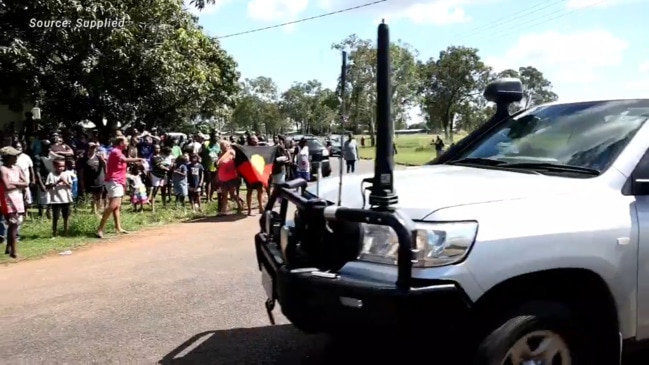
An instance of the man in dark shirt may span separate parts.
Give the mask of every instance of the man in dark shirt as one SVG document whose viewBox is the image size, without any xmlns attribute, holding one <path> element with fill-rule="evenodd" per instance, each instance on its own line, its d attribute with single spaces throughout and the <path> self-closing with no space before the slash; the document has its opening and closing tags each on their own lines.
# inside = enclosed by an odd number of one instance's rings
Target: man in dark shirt
<svg viewBox="0 0 649 365">
<path fill-rule="evenodd" d="M 153 140 L 151 136 L 146 136 L 142 142 L 137 144 L 138 153 L 138 157 L 142 158 L 146 160 L 150 163 L 152 162 L 151 159 L 154 153 L 154 147 Z"/>
<path fill-rule="evenodd" d="M 70 160 L 74 159 L 74 150 L 70 146 L 65 143 L 58 133 L 52 133 L 52 139 L 53 143 L 50 147 L 50 150 L 54 153 L 58 155 L 63 156 L 66 160 Z"/>
<path fill-rule="evenodd" d="M 42 140 L 40 143 L 40 154 L 33 157 L 33 170 L 34 168 L 36 186 L 32 194 L 35 204 L 37 204 L 39 217 L 42 217 L 44 208 L 46 208 L 46 213 L 49 219 L 50 210 L 49 203 L 49 195 L 45 183 L 48 175 L 53 169 L 53 158 L 50 154 L 51 143 L 47 140 Z"/>
</svg>

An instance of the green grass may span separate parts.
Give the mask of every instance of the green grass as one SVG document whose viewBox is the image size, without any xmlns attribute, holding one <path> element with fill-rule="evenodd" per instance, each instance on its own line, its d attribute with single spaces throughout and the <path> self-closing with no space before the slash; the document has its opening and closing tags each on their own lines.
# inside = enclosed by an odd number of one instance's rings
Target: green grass
<svg viewBox="0 0 649 365">
<path fill-rule="evenodd" d="M 18 260 L 32 259 L 77 248 L 100 241 L 94 237 L 100 218 L 92 213 L 88 204 L 81 204 L 70 218 L 70 230 L 68 236 L 52 238 L 52 231 L 51 220 L 38 217 L 35 211 L 30 211 L 30 217 L 24 221 L 21 231 L 21 241 L 17 243 Z M 160 201 L 156 202 L 156 214 L 152 213 L 149 207 L 145 207 L 144 212 L 132 213 L 132 207 L 125 198 L 122 208 L 121 222 L 124 229 L 131 232 L 153 227 L 217 214 L 217 203 L 202 203 L 203 213 L 194 213 L 189 209 L 175 208 L 173 202 L 163 208 Z M 114 236 L 114 224 L 111 217 L 106 228 L 106 239 Z M 0 264 L 16 261 L 5 255 L 0 255 Z M 62 229 L 62 222 L 59 222 L 59 229 Z"/>
<path fill-rule="evenodd" d="M 400 135 L 396 137 L 395 141 L 398 153 L 395 156 L 395 163 L 404 165 L 415 166 L 421 165 L 435 158 L 436 156 L 434 148 L 431 143 L 435 135 L 427 134 L 418 134 L 414 135 Z M 367 147 L 370 143 L 369 137 L 365 136 L 365 148 L 359 148 L 360 159 L 375 159 L 375 148 Z M 465 136 L 467 133 L 461 132 L 453 136 L 455 143 Z M 452 142 L 444 140 L 447 148 Z M 357 137 L 357 141 L 360 146 L 360 137 Z"/>
</svg>

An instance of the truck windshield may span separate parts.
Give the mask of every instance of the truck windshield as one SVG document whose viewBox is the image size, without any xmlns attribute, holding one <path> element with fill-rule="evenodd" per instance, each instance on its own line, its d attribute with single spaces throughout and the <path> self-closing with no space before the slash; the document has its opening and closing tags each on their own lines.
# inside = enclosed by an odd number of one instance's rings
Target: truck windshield
<svg viewBox="0 0 649 365">
<path fill-rule="evenodd" d="M 471 145 L 455 161 L 466 159 L 466 161 L 493 160 L 491 165 L 530 166 L 535 163 L 571 166 L 603 172 L 612 164 L 634 135 L 649 117 L 649 100 L 618 100 L 550 105 L 535 107 L 505 121 L 482 138 Z"/>
</svg>

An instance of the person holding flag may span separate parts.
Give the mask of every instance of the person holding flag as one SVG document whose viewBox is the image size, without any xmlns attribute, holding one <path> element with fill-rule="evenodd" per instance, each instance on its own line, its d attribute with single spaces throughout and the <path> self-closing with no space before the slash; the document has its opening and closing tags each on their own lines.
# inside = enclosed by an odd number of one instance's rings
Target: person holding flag
<svg viewBox="0 0 649 365">
<path fill-rule="evenodd" d="M 235 150 L 235 162 L 238 172 L 245 182 L 247 187 L 246 201 L 247 205 L 248 215 L 252 215 L 252 199 L 253 191 L 257 192 L 257 201 L 259 205 L 259 212 L 263 214 L 263 191 L 268 188 L 277 152 L 277 146 L 258 146 L 258 140 L 256 136 L 251 136 L 249 145 L 236 145 L 232 146 Z"/>
<path fill-rule="evenodd" d="M 242 183 L 237 171 L 235 160 L 236 153 L 229 142 L 223 139 L 220 143 L 222 154 L 216 164 L 218 168 L 217 171 L 220 188 L 221 190 L 219 216 L 225 216 L 228 206 L 228 197 L 237 203 L 237 214 L 241 214 L 243 210 L 243 202 L 237 194 L 237 188 Z"/>
</svg>

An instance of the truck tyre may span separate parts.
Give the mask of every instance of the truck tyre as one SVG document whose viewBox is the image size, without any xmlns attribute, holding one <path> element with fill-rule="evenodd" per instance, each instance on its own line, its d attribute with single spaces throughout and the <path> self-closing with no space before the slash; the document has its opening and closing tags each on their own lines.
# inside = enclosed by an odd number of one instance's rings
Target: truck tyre
<svg viewBox="0 0 649 365">
<path fill-rule="evenodd" d="M 474 365 L 518 365 L 524 363 L 533 363 L 570 365 L 595 364 L 587 359 L 584 347 L 580 342 L 580 325 L 571 314 L 568 308 L 562 304 L 551 302 L 535 302 L 524 305 L 506 317 L 504 321 L 497 323 L 478 347 Z"/>
</svg>

